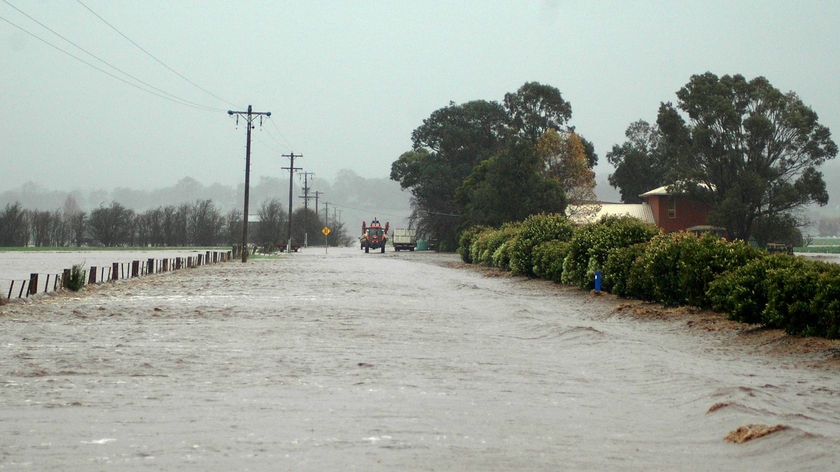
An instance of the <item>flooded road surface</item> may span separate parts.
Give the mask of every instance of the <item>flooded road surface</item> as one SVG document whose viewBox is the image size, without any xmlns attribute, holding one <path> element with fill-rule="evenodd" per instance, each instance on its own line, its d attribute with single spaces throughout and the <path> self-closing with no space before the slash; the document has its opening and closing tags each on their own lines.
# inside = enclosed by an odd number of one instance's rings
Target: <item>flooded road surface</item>
<svg viewBox="0 0 840 472">
<path fill-rule="evenodd" d="M 796 358 L 761 356 L 723 332 L 696 335 L 669 321 L 640 321 L 610 314 L 610 305 L 600 298 L 521 278 L 493 277 L 444 265 L 458 256 L 427 253 L 365 254 L 357 249 L 311 249 L 275 259 L 230 263 L 109 284 L 78 297 L 63 295 L 0 307 L 0 470 L 361 470 L 609 470 L 613 471 L 732 470 L 837 470 L 840 462 L 840 375 L 831 369 L 802 367 Z M 723 442 L 728 432 L 749 424 L 785 425 L 788 429 L 742 444 Z"/>
</svg>

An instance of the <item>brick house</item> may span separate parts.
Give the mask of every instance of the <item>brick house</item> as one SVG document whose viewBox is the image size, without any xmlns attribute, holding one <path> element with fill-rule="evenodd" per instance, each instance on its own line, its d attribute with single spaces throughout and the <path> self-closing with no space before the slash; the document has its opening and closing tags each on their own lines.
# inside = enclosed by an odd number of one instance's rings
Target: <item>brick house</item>
<svg viewBox="0 0 840 472">
<path fill-rule="evenodd" d="M 654 218 L 655 224 L 665 232 L 672 232 L 684 230 L 692 227 L 708 225 L 709 206 L 701 202 L 692 199 L 686 194 L 669 192 L 667 185 L 644 193 L 640 195 L 650 207 Z"/>
</svg>

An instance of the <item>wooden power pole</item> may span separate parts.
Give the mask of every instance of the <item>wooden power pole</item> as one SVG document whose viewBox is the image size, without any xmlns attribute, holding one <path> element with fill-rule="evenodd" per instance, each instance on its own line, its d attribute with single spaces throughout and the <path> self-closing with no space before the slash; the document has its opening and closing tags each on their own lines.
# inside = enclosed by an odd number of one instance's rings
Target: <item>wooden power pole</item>
<svg viewBox="0 0 840 472">
<path fill-rule="evenodd" d="M 251 144 L 251 131 L 253 127 L 253 120 L 259 117 L 261 126 L 263 117 L 270 117 L 272 112 L 253 112 L 250 104 L 246 111 L 228 111 L 229 116 L 236 116 L 237 124 L 240 116 L 245 118 L 247 128 L 246 149 L 245 183 L 244 192 L 243 226 L 242 247 L 242 263 L 247 262 L 248 252 L 248 225 L 249 203 L 250 158 Z"/>
<path fill-rule="evenodd" d="M 283 157 L 290 157 L 290 166 L 281 168 L 283 169 L 288 169 L 290 174 L 289 177 L 289 206 L 288 229 L 288 233 L 287 252 L 291 252 L 292 244 L 292 216 L 293 194 L 293 174 L 295 170 L 300 170 L 300 168 L 294 168 L 294 161 L 295 157 L 304 157 L 300 154 L 296 155 L 293 152 L 287 155 L 284 153 Z"/>
</svg>

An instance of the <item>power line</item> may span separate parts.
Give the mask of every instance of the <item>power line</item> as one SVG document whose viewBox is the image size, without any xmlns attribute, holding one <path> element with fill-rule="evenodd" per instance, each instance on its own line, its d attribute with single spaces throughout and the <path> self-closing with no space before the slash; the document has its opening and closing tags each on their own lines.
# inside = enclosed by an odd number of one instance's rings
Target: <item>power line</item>
<svg viewBox="0 0 840 472">
<path fill-rule="evenodd" d="M 166 96 L 144 88 L 97 66 L 74 54 L 59 47 L 40 37 L 20 26 L 1 16 L 0 19 L 1 20 L 38 40 L 64 54 L 102 73 L 139 90 L 146 92 L 171 101 L 175 101 L 171 98 Z"/>
<path fill-rule="evenodd" d="M 199 85 L 184 75 L 180 73 L 165 63 L 132 39 L 126 35 L 116 27 L 80 0 L 76 0 L 80 5 L 86 9 L 93 15 L 134 46 L 163 67 L 198 89 L 207 94 L 217 99 L 230 105 L 235 106 L 229 101 L 221 97 Z"/>
<path fill-rule="evenodd" d="M 351 210 L 364 213 L 371 211 L 368 209 L 363 209 L 341 204 L 333 203 L 333 206 L 347 210 Z M 398 218 L 404 217 L 404 215 L 399 215 L 392 213 L 377 211 L 378 214 L 391 217 Z M 433 213 L 429 212 L 430 214 L 434 214 L 442 216 L 451 216 L 455 217 L 461 215 L 438 213 Z"/>
<path fill-rule="evenodd" d="M 40 26 L 104 65 L 137 82 L 135 83 L 108 71 L 46 40 L 26 29 L 1 16 L 1 20 L 49 46 L 92 68 L 128 85 L 150 94 L 187 106 L 208 111 L 220 111 L 221 109 L 200 104 L 184 99 L 148 83 L 117 67 L 87 50 L 44 24 L 6 0 L 1 0 L 6 4 Z"/>
<path fill-rule="evenodd" d="M 279 147 L 274 149 L 278 150 L 284 147 L 288 148 L 290 147 L 294 147 L 291 143 L 280 130 L 280 129 L 276 122 L 272 119 L 271 124 L 277 133 L 279 137 L 273 135 L 270 127 L 266 128 L 268 137 Z M 282 138 L 283 143 L 280 142 L 280 138 Z"/>
</svg>

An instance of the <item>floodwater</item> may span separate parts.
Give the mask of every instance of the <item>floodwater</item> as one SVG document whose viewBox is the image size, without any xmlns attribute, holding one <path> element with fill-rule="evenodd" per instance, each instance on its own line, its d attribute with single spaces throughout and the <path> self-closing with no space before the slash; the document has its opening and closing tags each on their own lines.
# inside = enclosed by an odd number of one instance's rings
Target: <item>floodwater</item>
<svg viewBox="0 0 840 472">
<path fill-rule="evenodd" d="M 838 470 L 840 457 L 840 375 L 829 368 L 803 366 L 798 357 L 758 355 L 723 331 L 699 335 L 670 320 L 646 321 L 610 315 L 611 305 L 602 298 L 523 278 L 495 277 L 451 265 L 458 256 L 422 253 L 365 254 L 357 249 L 311 249 L 270 260 L 228 263 L 101 285 L 81 295 L 44 296 L 0 306 L 0 470 L 196 470 L 209 471 L 436 470 L 609 470 L 613 471 Z M 740 445 L 723 441 L 728 432 L 748 424 L 785 425 L 787 429 Z"/>
<path fill-rule="evenodd" d="M 121 264 L 121 270 L 129 271 L 130 267 L 123 267 L 134 261 L 141 261 L 144 265 L 148 259 L 168 259 L 194 257 L 207 251 L 218 251 L 218 249 L 190 249 L 178 248 L 176 249 L 127 250 L 64 251 L 0 251 L 0 297 L 6 297 L 17 298 L 16 291 L 9 293 L 13 283 L 20 289 L 22 281 L 28 280 L 31 273 L 38 273 L 41 277 L 38 288 L 39 292 L 46 291 L 46 275 L 54 276 L 62 273 L 64 269 L 69 269 L 78 264 L 87 272 L 92 266 L 98 268 L 99 275 L 98 280 L 107 279 L 107 272 L 115 262 Z"/>
</svg>

